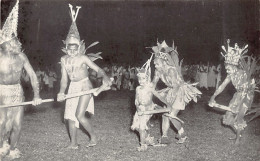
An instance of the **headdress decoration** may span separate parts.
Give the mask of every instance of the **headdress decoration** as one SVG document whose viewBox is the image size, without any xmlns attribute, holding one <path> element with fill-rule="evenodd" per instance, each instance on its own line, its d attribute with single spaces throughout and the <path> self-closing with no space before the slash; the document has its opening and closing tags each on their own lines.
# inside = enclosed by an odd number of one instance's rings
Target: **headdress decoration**
<svg viewBox="0 0 260 161">
<path fill-rule="evenodd" d="M 152 60 L 153 54 L 151 56 L 147 61 L 141 68 L 137 68 L 137 76 L 145 76 L 149 83 L 151 80 L 151 67 L 150 65 Z"/>
<path fill-rule="evenodd" d="M 72 19 L 72 23 L 69 30 L 68 34 L 64 43 L 65 43 L 67 47 L 68 44 L 75 44 L 80 45 L 80 37 L 78 29 L 76 24 L 76 20 L 78 15 L 79 9 L 82 7 L 80 6 L 76 6 L 77 11 L 73 10 L 73 6 L 70 4 L 69 4 L 71 19 Z"/>
<path fill-rule="evenodd" d="M 167 57 L 167 55 L 171 52 L 175 50 L 174 48 L 170 47 L 166 44 L 165 40 L 161 43 L 160 44 L 157 40 L 157 46 L 153 46 L 152 48 L 153 52 L 154 53 L 156 58 L 160 58 L 166 60 L 167 60 L 168 55 Z"/>
<path fill-rule="evenodd" d="M 182 59 L 180 62 L 179 60 L 177 48 L 174 44 L 174 40 L 171 48 L 166 44 L 165 40 L 161 43 L 160 44 L 157 40 L 157 46 L 153 46 L 152 48 L 153 52 L 151 53 L 154 53 L 156 58 L 160 58 L 166 61 L 168 65 L 175 67 L 180 76 L 182 76 L 181 71 Z"/>
<path fill-rule="evenodd" d="M 240 60 L 243 56 L 246 52 L 247 54 L 248 48 L 247 50 L 248 45 L 247 45 L 242 48 L 239 47 L 237 43 L 235 43 L 234 47 L 231 47 L 230 44 L 230 39 L 227 39 L 227 45 L 228 43 L 227 50 L 223 45 L 222 48 L 225 52 L 226 53 L 225 55 L 221 52 L 222 55 L 225 59 L 225 63 L 227 64 L 236 65 L 236 66 L 238 65 Z"/>
<path fill-rule="evenodd" d="M 71 19 L 72 19 L 72 23 L 69 30 L 68 34 L 65 41 L 63 39 L 63 43 L 67 46 L 64 48 L 62 48 L 62 51 L 67 54 L 67 48 L 68 44 L 75 44 L 79 45 L 79 54 L 84 55 L 86 52 L 86 50 L 98 44 L 99 42 L 97 41 L 93 43 L 86 48 L 83 40 L 80 40 L 80 35 L 76 24 L 76 20 L 79 12 L 79 8 L 80 10 L 81 6 L 76 6 L 76 10 L 73 10 L 73 6 L 70 4 L 69 4 Z M 87 54 L 92 61 L 94 61 L 98 59 L 102 59 L 101 55 L 100 57 L 101 52 L 97 52 L 99 53 L 93 53 Z"/>
<path fill-rule="evenodd" d="M 0 31 L 0 44 L 1 44 L 10 40 L 17 36 L 18 17 L 19 4 L 19 0 L 17 0 L 17 1 L 11 12 L 10 11 L 9 15 L 6 20 L 1 30 Z"/>
</svg>

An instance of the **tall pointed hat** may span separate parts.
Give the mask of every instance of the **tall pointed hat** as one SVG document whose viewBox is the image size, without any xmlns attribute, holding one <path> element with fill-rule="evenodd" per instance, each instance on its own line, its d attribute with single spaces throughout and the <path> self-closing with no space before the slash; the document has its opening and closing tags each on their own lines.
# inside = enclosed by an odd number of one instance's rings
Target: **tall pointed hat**
<svg viewBox="0 0 260 161">
<path fill-rule="evenodd" d="M 17 33 L 18 19 L 19 2 L 19 0 L 17 0 L 16 4 L 15 5 L 7 18 L 1 30 L 0 31 L 0 44 L 1 44 L 10 40 L 15 37 L 17 37 Z"/>
<path fill-rule="evenodd" d="M 69 4 L 71 19 L 72 17 L 72 23 L 69 30 L 68 34 L 65 41 L 66 47 L 69 44 L 76 44 L 80 45 L 80 37 L 78 29 L 76 24 L 76 20 L 78 15 L 79 9 L 82 7 L 80 6 L 76 6 L 77 11 L 73 10 L 73 6 L 70 4 Z"/>
</svg>

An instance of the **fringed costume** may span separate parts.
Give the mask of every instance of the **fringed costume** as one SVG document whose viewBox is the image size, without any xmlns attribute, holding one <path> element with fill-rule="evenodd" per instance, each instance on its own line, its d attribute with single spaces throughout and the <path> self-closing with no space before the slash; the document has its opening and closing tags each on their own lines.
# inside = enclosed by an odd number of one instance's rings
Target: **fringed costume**
<svg viewBox="0 0 260 161">
<path fill-rule="evenodd" d="M 152 83 L 157 84 L 158 80 L 161 79 L 167 87 L 167 88 L 157 91 L 161 97 L 161 99 L 159 98 L 162 102 L 166 103 L 167 107 L 172 109 L 169 114 L 163 114 L 162 129 L 163 133 L 161 143 L 169 143 L 167 136 L 168 130 L 170 126 L 170 120 L 178 131 L 179 137 L 180 137 L 178 143 L 182 143 L 188 138 L 184 135 L 184 131 L 180 122 L 180 119 L 176 119 L 178 114 L 179 110 L 184 110 L 186 105 L 192 100 L 197 102 L 197 97 L 201 95 L 201 92 L 195 87 L 197 83 L 191 84 L 185 82 L 182 76 L 181 71 L 181 66 L 182 62 L 179 62 L 178 54 L 177 49 L 173 43 L 173 47 L 168 46 L 164 40 L 162 43 L 157 42 L 157 46 L 152 47 L 153 52 L 155 55 L 154 61 L 156 69 L 154 79 Z M 167 140 L 165 142 L 162 140 Z"/>
<path fill-rule="evenodd" d="M 242 130 L 247 126 L 246 122 L 243 117 L 239 117 L 240 115 L 244 116 L 248 109 L 250 109 L 253 101 L 254 95 L 255 84 L 253 80 L 254 79 L 247 78 L 248 76 L 245 71 L 238 71 L 231 79 L 234 86 L 237 91 L 236 92 L 231 100 L 229 104 L 230 109 L 235 112 L 234 114 L 230 112 L 226 112 L 226 113 L 223 117 L 223 124 L 228 125 L 234 126 L 236 130 L 237 129 Z M 240 114 L 239 116 L 237 115 L 239 112 Z"/>
<path fill-rule="evenodd" d="M 236 92 L 230 102 L 228 107 L 228 110 L 223 117 L 223 124 L 231 126 L 236 132 L 236 139 L 235 143 L 238 144 L 241 136 L 241 131 L 248 125 L 244 119 L 245 114 L 251 107 L 253 100 L 254 96 L 254 92 L 256 88 L 255 80 L 252 78 L 252 74 L 254 73 L 256 65 L 256 61 L 253 57 L 244 55 L 247 53 L 247 45 L 240 49 L 236 43 L 234 47 L 229 47 L 230 40 L 226 41 L 228 45 L 227 50 L 223 45 L 222 48 L 225 52 L 225 54 L 221 53 L 223 57 L 224 55 L 225 61 L 225 67 L 227 71 L 227 76 L 223 82 L 215 92 L 211 98 L 208 106 L 214 107 L 218 107 L 218 104 L 215 103 L 215 97 L 223 91 L 227 84 L 231 82 L 235 86 Z"/>
<path fill-rule="evenodd" d="M 24 100 L 23 90 L 20 84 L 16 84 L 14 85 L 0 85 L 0 104 L 2 105 L 6 105 L 10 104 L 19 103 L 23 102 Z M 14 118 L 16 117 L 16 113 L 21 110 L 19 109 L 23 107 L 21 106 L 15 107 L 0 109 L 0 112 L 4 110 L 5 112 L 6 110 L 6 124 L 5 126 L 6 132 L 10 132 L 12 127 Z"/>
<path fill-rule="evenodd" d="M 143 151 L 147 150 L 147 146 L 149 145 L 153 145 L 154 143 L 154 138 L 149 136 L 147 133 L 148 128 L 147 124 L 150 119 L 152 116 L 152 114 L 141 114 L 142 112 L 154 110 L 156 106 L 157 105 L 152 102 L 153 94 L 152 89 L 150 85 L 151 83 L 151 72 L 150 63 L 152 59 L 152 55 L 151 58 L 143 65 L 141 69 L 137 68 L 138 74 L 137 73 L 138 80 L 140 85 L 136 88 L 136 94 L 135 98 L 136 112 L 134 116 L 133 121 L 131 128 L 132 130 L 136 130 L 139 132 L 140 138 L 140 147 L 138 147 L 138 151 Z"/>
</svg>

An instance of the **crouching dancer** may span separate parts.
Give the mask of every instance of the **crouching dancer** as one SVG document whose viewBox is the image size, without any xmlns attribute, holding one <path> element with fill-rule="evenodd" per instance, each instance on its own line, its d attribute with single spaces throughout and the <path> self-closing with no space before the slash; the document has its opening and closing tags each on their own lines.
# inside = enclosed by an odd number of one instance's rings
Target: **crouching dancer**
<svg viewBox="0 0 260 161">
<path fill-rule="evenodd" d="M 8 17 L 3 27 L 0 32 L 0 105 L 6 105 L 23 102 L 24 98 L 23 94 L 23 90 L 20 84 L 21 75 L 23 68 L 27 72 L 30 78 L 34 93 L 34 98 L 33 105 L 39 105 L 42 101 L 39 95 L 39 86 L 36 75 L 25 54 L 21 50 L 21 44 L 17 37 L 18 6 L 19 2 L 18 0 Z M 21 152 L 17 149 L 17 145 L 20 135 L 24 113 L 24 106 L 16 106 L 14 107 L 0 108 L 0 160 L 5 157 L 6 157 L 10 160 L 22 157 L 21 156 Z"/>
<path fill-rule="evenodd" d="M 166 144 L 171 143 L 167 136 L 168 131 L 170 126 L 170 121 L 178 131 L 178 143 L 184 143 L 187 137 L 182 126 L 182 121 L 176 118 L 180 110 L 184 110 L 186 105 L 192 100 L 197 101 L 197 97 L 202 93 L 194 86 L 197 84 L 189 84 L 184 81 L 181 72 L 181 64 L 179 61 L 178 55 L 177 48 L 173 47 L 168 46 L 164 40 L 162 43 L 157 42 L 157 46 L 152 47 L 153 52 L 155 55 L 154 63 L 155 67 L 155 74 L 153 80 L 153 84 L 156 85 L 160 78 L 167 87 L 159 91 L 157 91 L 161 97 L 166 99 L 166 105 L 172 110 L 168 113 L 163 114 L 162 119 L 162 137 L 159 142 L 162 144 Z M 165 101 L 161 100 L 159 96 L 158 98 L 163 102 Z"/>
<path fill-rule="evenodd" d="M 61 57 L 61 71 L 62 75 L 60 85 L 60 90 L 57 97 L 57 101 L 63 101 L 65 98 L 64 92 L 67 87 L 68 79 L 71 81 L 69 88 L 68 93 L 76 93 L 89 90 L 93 88 L 90 80 L 89 79 L 89 74 L 88 69 L 90 68 L 100 74 L 103 78 L 103 85 L 110 86 L 111 82 L 103 70 L 94 63 L 89 57 L 85 55 L 85 51 L 86 51 L 84 42 L 80 40 L 80 36 L 76 24 L 76 18 L 80 7 L 77 7 L 77 12 L 73 11 L 72 6 L 69 4 L 72 18 L 72 24 L 66 39 L 64 42 L 66 46 L 63 50 L 67 55 Z M 90 141 L 87 147 L 95 146 L 97 143 L 97 138 L 91 125 L 89 119 L 85 117 L 85 112 L 87 111 L 94 114 L 94 100 L 92 94 L 89 94 L 78 97 L 67 99 L 65 107 L 65 111 L 64 118 L 68 120 L 69 127 L 70 143 L 68 146 L 69 149 L 78 149 L 77 138 L 77 132 L 80 124 L 86 129 L 90 136 Z M 92 46 L 97 43 L 95 43 L 90 46 Z"/>
<path fill-rule="evenodd" d="M 215 102 L 215 98 L 221 93 L 230 82 L 235 86 L 236 92 L 230 102 L 228 107 L 225 107 L 227 111 L 223 117 L 223 124 L 227 125 L 233 128 L 236 133 L 235 142 L 235 144 L 239 144 L 241 135 L 241 133 L 247 125 L 246 121 L 244 119 L 245 114 L 251 107 L 254 97 L 254 93 L 256 86 L 254 79 L 252 77 L 253 71 L 254 73 L 256 61 L 250 57 L 246 57 L 245 54 L 247 51 L 247 46 L 240 48 L 236 43 L 234 48 L 229 46 L 230 40 L 227 41 L 228 44 L 227 51 L 223 45 L 222 48 L 225 52 L 225 55 L 221 53 L 225 59 L 225 65 L 227 76 L 223 82 L 214 93 L 209 102 L 209 106 L 214 107 L 222 107 Z"/>
</svg>

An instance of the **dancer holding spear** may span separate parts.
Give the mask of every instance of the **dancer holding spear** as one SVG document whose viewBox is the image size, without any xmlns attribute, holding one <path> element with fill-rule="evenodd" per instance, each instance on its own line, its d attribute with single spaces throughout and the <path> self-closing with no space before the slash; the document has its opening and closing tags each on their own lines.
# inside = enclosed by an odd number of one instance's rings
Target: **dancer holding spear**
<svg viewBox="0 0 260 161">
<path fill-rule="evenodd" d="M 156 87 L 158 80 L 162 80 L 167 87 L 156 92 L 159 94 L 154 93 L 162 102 L 166 102 L 167 107 L 169 111 L 162 115 L 162 136 L 160 140 L 160 144 L 166 144 L 170 143 L 167 134 L 170 127 L 171 122 L 178 131 L 178 139 L 177 143 L 180 144 L 184 143 L 187 138 L 182 125 L 184 123 L 177 116 L 180 110 L 184 110 L 186 105 L 192 100 L 197 102 L 197 97 L 199 97 L 202 93 L 195 87 L 196 83 L 192 84 L 186 83 L 183 78 L 181 72 L 181 66 L 182 62 L 179 62 L 177 47 L 174 46 L 174 43 L 170 48 L 164 40 L 162 43 L 157 42 L 157 46 L 153 46 L 152 49 L 155 56 L 154 62 L 155 68 L 155 72 L 152 84 Z"/>
<path fill-rule="evenodd" d="M 67 148 L 70 149 L 78 149 L 79 147 L 77 143 L 77 133 L 80 123 L 83 127 L 88 133 L 90 137 L 90 141 L 87 146 L 88 147 L 95 146 L 97 143 L 97 138 L 95 134 L 92 126 L 89 119 L 85 117 L 85 112 L 87 111 L 92 114 L 94 114 L 94 101 L 93 97 L 92 92 L 96 95 L 102 91 L 107 89 L 111 86 L 111 81 L 102 69 L 96 65 L 93 61 L 98 58 L 100 58 L 99 53 L 95 54 L 91 54 L 85 55 L 86 50 L 84 42 L 80 40 L 80 36 L 76 24 L 76 20 L 79 10 L 82 7 L 77 6 L 76 13 L 73 9 L 72 5 L 69 4 L 72 22 L 69 32 L 65 41 L 64 40 L 65 48 L 61 49 L 67 54 L 61 58 L 61 71 L 62 75 L 60 85 L 60 90 L 57 97 L 57 101 L 62 101 L 67 98 L 65 109 L 64 119 L 68 120 L 69 127 L 70 143 Z M 101 75 L 102 75 L 103 81 L 103 85 L 99 89 L 87 94 L 76 97 L 78 92 L 82 94 L 82 91 L 87 91 L 93 88 L 90 80 L 89 79 L 89 74 L 88 70 L 90 67 L 92 69 Z M 64 94 L 69 80 L 71 80 L 67 96 Z M 87 49 L 97 44 L 99 42 L 94 42 L 96 43 L 91 44 Z"/>
<path fill-rule="evenodd" d="M 235 144 L 239 144 L 241 136 L 241 132 L 244 130 L 247 125 L 246 121 L 244 119 L 245 114 L 251 107 L 253 100 L 254 96 L 254 92 L 256 88 L 255 80 L 253 78 L 252 74 L 254 73 L 256 65 L 256 59 L 250 56 L 246 56 L 248 44 L 241 49 L 236 42 L 234 47 L 230 47 L 230 41 L 228 38 L 227 43 L 228 45 L 226 49 L 223 45 L 222 48 L 226 54 L 221 53 L 225 60 L 225 67 L 227 74 L 226 78 L 223 82 L 216 90 L 211 98 L 209 102 L 209 106 L 219 108 L 226 111 L 225 115 L 223 115 L 223 124 L 227 125 L 233 128 L 236 134 L 235 140 Z M 219 94 L 223 92 L 223 91 L 229 83 L 233 84 L 236 90 L 236 91 L 228 106 L 228 107 L 223 106 L 216 103 L 215 99 Z"/>
<path fill-rule="evenodd" d="M 26 55 L 22 52 L 21 48 L 21 44 L 17 37 L 18 12 L 19 6 L 19 0 L 18 0 L 9 15 L 0 31 L 0 96 L 0 105 L 5 107 L 0 108 L 0 160 L 5 157 L 7 157 L 12 160 L 13 159 L 21 157 L 21 153 L 16 147 L 19 139 L 21 130 L 24 113 L 24 107 L 19 104 L 23 104 L 24 97 L 22 88 L 20 84 L 21 75 L 23 68 L 27 72 L 30 78 L 34 93 L 34 98 L 31 104 L 35 105 L 39 105 L 42 101 L 39 95 L 39 84 L 35 73 Z"/>
</svg>

